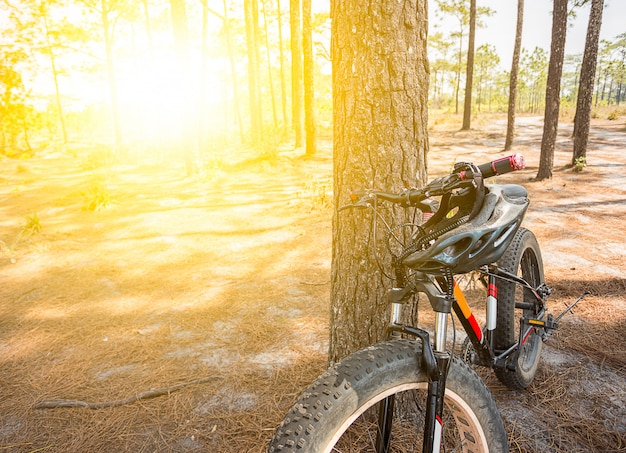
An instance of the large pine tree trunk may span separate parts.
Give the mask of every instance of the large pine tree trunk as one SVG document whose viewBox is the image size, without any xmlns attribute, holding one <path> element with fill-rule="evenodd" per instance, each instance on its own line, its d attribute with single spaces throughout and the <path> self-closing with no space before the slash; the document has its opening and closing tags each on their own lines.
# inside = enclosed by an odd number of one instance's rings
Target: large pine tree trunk
<svg viewBox="0 0 626 453">
<path fill-rule="evenodd" d="M 332 3 L 333 112 L 334 120 L 334 199 L 336 208 L 348 203 L 350 191 L 369 188 L 397 191 L 404 187 L 424 185 L 426 178 L 428 68 L 426 48 L 427 24 L 427 0 L 387 0 L 366 4 L 359 0 L 345 0 Z M 389 307 L 385 295 L 390 283 L 381 273 L 374 260 L 369 221 L 372 212 L 360 210 L 335 211 L 333 221 L 333 254 L 331 276 L 331 306 L 329 359 L 335 361 L 362 346 L 380 340 L 389 317 Z"/>
<path fill-rule="evenodd" d="M 573 166 L 578 158 L 586 158 L 589 129 L 590 127 L 591 109 L 597 61 L 600 31 L 604 4 L 604 0 L 592 0 L 586 39 L 585 49 L 582 62 L 574 127 L 574 136 L 573 134 L 574 147 L 572 161 Z"/>
<path fill-rule="evenodd" d="M 546 94 L 543 135 L 542 139 L 539 169 L 536 180 L 551 179 L 554 159 L 554 151 L 558 127 L 560 104 L 560 89 L 564 55 L 567 24 L 567 8 L 568 0 L 554 0 L 551 47 Z"/>
<path fill-rule="evenodd" d="M 517 84 L 519 69 L 519 65 L 523 27 L 524 0 L 518 0 L 516 32 L 510 78 L 510 86 L 508 106 L 508 112 L 507 131 L 504 150 L 507 151 L 511 149 L 514 137 L 517 97 Z"/>
<path fill-rule="evenodd" d="M 475 33 L 476 25 L 476 0 L 471 0 L 470 9 L 469 37 L 468 40 L 468 53 L 466 73 L 466 83 L 464 103 L 464 109 L 462 130 L 469 130 L 471 125 L 471 115 L 473 76 L 474 62 Z"/>
</svg>

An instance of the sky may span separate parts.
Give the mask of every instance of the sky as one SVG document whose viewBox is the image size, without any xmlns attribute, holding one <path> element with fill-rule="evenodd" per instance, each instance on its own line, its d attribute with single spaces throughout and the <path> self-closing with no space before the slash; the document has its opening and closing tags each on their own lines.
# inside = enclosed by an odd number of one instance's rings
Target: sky
<svg viewBox="0 0 626 453">
<path fill-rule="evenodd" d="M 479 7 L 485 6 L 497 11 L 494 15 L 484 19 L 487 27 L 476 30 L 476 48 L 485 43 L 495 45 L 501 60 L 501 66 L 506 67 L 511 64 L 517 16 L 517 0 L 476 0 Z M 553 0 L 525 0 L 522 47 L 530 51 L 539 46 L 549 52 L 550 47 L 552 20 L 551 12 L 553 5 Z M 605 5 L 600 39 L 613 40 L 616 36 L 626 32 L 626 0 L 605 0 Z M 576 20 L 570 20 L 571 25 L 568 29 L 566 41 L 566 55 L 582 53 L 584 48 L 589 12 L 589 6 L 578 10 Z M 433 27 L 440 22 L 434 14 L 434 6 L 431 6 L 430 17 L 431 34 L 434 30 Z M 445 23 L 440 30 L 446 30 Z M 454 22 L 450 22 L 450 26 L 454 26 Z"/>
</svg>

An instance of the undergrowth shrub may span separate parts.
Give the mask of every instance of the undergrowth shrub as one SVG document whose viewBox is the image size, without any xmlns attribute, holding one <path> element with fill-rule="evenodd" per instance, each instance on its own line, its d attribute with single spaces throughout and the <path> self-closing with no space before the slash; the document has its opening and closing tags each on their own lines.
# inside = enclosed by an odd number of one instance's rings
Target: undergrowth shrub
<svg viewBox="0 0 626 453">
<path fill-rule="evenodd" d="M 97 211 L 106 207 L 112 202 L 111 197 L 107 188 L 102 179 L 97 177 L 91 180 L 88 190 L 82 192 L 83 200 L 83 209 L 90 211 Z"/>
<path fill-rule="evenodd" d="M 42 228 L 42 224 L 36 211 L 33 211 L 33 215 L 27 215 L 25 219 L 25 223 L 22 228 L 19 235 L 29 237 L 35 234 L 40 232 Z"/>
</svg>

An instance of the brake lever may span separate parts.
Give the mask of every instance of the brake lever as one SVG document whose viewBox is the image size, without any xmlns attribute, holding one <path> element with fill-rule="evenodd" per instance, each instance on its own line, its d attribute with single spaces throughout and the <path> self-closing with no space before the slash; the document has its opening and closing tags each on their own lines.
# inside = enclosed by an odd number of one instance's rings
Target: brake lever
<svg viewBox="0 0 626 453">
<path fill-rule="evenodd" d="M 341 211 L 352 208 L 372 208 L 372 202 L 375 198 L 375 195 L 370 192 L 351 192 L 349 196 L 353 203 L 339 207 L 337 211 Z"/>
</svg>

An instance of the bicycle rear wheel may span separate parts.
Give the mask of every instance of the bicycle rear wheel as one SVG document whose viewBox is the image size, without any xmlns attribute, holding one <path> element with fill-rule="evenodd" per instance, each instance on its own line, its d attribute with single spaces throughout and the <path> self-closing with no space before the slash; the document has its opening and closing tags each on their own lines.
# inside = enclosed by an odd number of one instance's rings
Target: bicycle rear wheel
<svg viewBox="0 0 626 453">
<path fill-rule="evenodd" d="M 494 345 L 497 350 L 502 351 L 506 350 L 519 341 L 520 317 L 531 318 L 538 318 L 544 306 L 534 296 L 530 290 L 514 283 L 498 279 L 498 300 L 497 323 L 494 335 Z M 505 253 L 497 263 L 500 267 L 525 279 L 534 289 L 545 283 L 542 259 L 538 243 L 534 234 L 528 229 L 520 228 Z M 495 374 L 502 383 L 513 389 L 525 389 L 531 384 L 537 371 L 543 342 L 538 328 L 532 327 L 524 336 L 517 359 L 513 365 L 512 370 L 507 368 L 494 368 Z M 523 302 L 531 307 L 516 310 L 515 302 Z"/>
<path fill-rule="evenodd" d="M 421 368 L 421 346 L 410 340 L 395 340 L 378 344 L 357 352 L 337 364 L 317 379 L 302 395 L 288 413 L 276 432 L 269 448 L 269 453 L 291 451 L 306 453 L 349 452 L 422 452 L 427 385 L 427 379 Z M 508 442 L 502 419 L 490 392 L 473 370 L 459 359 L 452 357 L 446 388 L 441 451 L 478 452 L 508 452 Z M 388 450 L 376 445 L 381 439 L 379 425 L 380 407 L 393 398 L 394 404 Z"/>
</svg>

